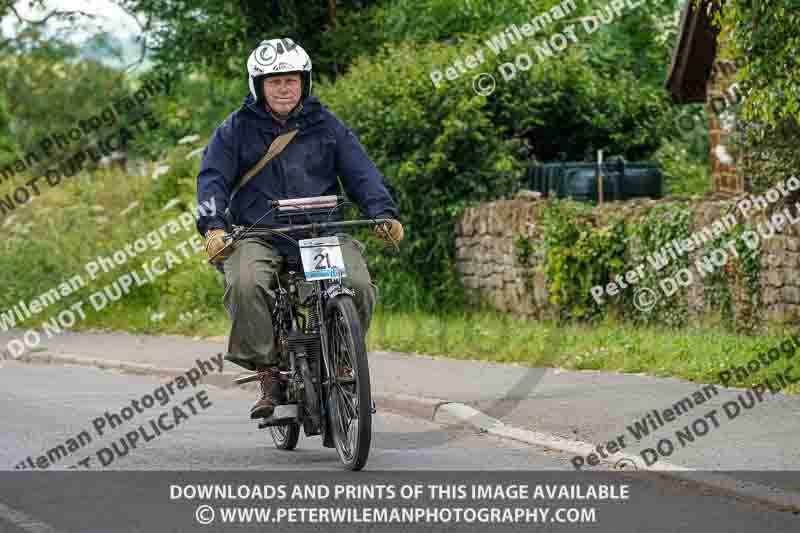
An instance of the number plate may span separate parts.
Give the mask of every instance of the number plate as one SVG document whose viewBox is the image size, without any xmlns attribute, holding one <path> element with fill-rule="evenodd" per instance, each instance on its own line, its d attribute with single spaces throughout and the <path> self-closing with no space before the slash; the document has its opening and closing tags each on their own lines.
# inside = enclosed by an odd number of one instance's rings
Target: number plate
<svg viewBox="0 0 800 533">
<path fill-rule="evenodd" d="M 311 281 L 325 279 L 333 279 L 339 276 L 346 277 L 346 270 L 338 237 L 325 237 L 299 240 L 300 254 L 306 280 Z"/>
</svg>

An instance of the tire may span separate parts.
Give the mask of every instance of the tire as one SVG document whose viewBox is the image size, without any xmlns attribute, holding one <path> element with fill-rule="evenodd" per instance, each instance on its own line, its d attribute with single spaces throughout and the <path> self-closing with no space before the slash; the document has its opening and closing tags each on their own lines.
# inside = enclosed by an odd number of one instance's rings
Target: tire
<svg viewBox="0 0 800 533">
<path fill-rule="evenodd" d="M 365 341 L 353 298 L 349 295 L 340 295 L 331 299 L 326 306 L 325 319 L 329 355 L 333 371 L 327 392 L 333 440 L 340 459 L 346 468 L 354 471 L 361 470 L 366 463 L 369 454 L 371 442 L 372 403 L 369 371 Z"/>
<path fill-rule="evenodd" d="M 296 448 L 299 439 L 300 431 L 300 427 L 298 423 L 291 423 L 286 425 L 269 427 L 272 438 L 277 448 L 283 450 L 292 450 Z"/>
</svg>

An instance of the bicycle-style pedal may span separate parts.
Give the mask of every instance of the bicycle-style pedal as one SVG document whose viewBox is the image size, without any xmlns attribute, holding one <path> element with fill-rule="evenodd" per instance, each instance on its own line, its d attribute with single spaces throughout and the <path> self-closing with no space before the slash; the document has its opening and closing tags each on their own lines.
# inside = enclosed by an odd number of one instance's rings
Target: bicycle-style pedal
<svg viewBox="0 0 800 533">
<path fill-rule="evenodd" d="M 286 425 L 293 422 L 296 422 L 299 412 L 298 404 L 293 404 L 278 405 L 274 409 L 273 414 L 269 417 L 264 419 L 259 423 L 258 428 L 261 429 L 272 426 Z"/>
<path fill-rule="evenodd" d="M 259 381 L 259 376 L 257 372 L 253 374 L 246 375 L 236 378 L 234 381 L 235 384 L 240 385 L 248 383 L 253 382 Z M 290 378 L 291 372 L 282 370 L 279 373 L 279 379 L 282 381 L 288 381 Z"/>
<path fill-rule="evenodd" d="M 234 380 L 235 384 L 240 385 L 252 382 L 258 381 L 260 379 L 259 378 L 258 374 L 252 374 L 248 375 L 242 376 Z"/>
</svg>

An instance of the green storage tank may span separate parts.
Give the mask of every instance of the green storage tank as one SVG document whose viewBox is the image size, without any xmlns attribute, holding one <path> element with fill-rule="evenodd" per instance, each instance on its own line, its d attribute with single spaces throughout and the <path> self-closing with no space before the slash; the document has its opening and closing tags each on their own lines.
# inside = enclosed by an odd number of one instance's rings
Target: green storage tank
<svg viewBox="0 0 800 533">
<path fill-rule="evenodd" d="M 598 202 L 596 163 L 564 162 L 562 163 L 548 163 L 532 166 L 528 173 L 528 189 L 540 192 L 545 196 L 555 193 L 558 198 L 572 198 L 577 201 Z M 663 198 L 663 175 L 658 165 L 650 162 L 630 163 L 618 158 L 603 163 L 603 188 L 605 201 L 618 201 L 644 197 L 655 198 Z"/>
</svg>

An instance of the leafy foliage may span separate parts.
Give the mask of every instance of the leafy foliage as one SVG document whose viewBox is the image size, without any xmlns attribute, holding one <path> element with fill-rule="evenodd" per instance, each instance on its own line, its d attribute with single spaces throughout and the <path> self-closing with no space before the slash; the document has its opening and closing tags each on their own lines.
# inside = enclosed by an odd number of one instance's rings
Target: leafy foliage
<svg viewBox="0 0 800 533">
<path fill-rule="evenodd" d="M 669 195 L 691 196 L 700 195 L 711 192 L 711 179 L 708 165 L 699 163 L 690 156 L 686 147 L 676 142 L 666 142 L 653 154 L 653 159 L 660 164 L 665 176 L 665 187 Z"/>
<path fill-rule="evenodd" d="M 591 289 L 598 285 L 605 286 L 615 274 L 624 274 L 626 246 L 624 219 L 613 219 L 601 225 L 591 216 L 587 206 L 568 201 L 556 201 L 542 211 L 546 252 L 543 270 L 547 279 L 551 303 L 559 307 L 561 319 L 581 319 L 594 318 L 605 311 L 591 295 Z"/>
<path fill-rule="evenodd" d="M 759 312 L 762 304 L 761 293 L 761 239 L 754 243 L 751 235 L 749 242 L 744 236 L 746 232 L 756 232 L 752 225 L 739 223 L 713 241 L 710 249 L 725 249 L 729 255 L 725 268 L 719 268 L 707 277 L 704 286 L 704 296 L 711 310 L 719 312 L 721 318 L 727 328 L 745 333 L 752 333 L 760 323 Z M 733 252 L 727 248 L 728 243 L 733 243 Z"/>
<path fill-rule="evenodd" d="M 289 37 L 300 43 L 314 59 L 317 73 L 335 74 L 336 59 L 325 55 L 322 39 L 326 29 L 336 23 L 332 4 L 342 3 L 346 9 L 357 10 L 371 3 L 366 0 L 337 2 L 326 0 L 272 0 L 265 2 L 257 0 L 241 0 L 234 2 L 223 0 L 120 0 L 130 11 L 138 13 L 155 22 L 146 37 L 155 61 L 182 70 L 191 70 L 229 78 L 242 75 L 247 56 L 262 39 L 277 37 Z"/>
<path fill-rule="evenodd" d="M 672 203 L 657 206 L 646 214 L 643 220 L 630 224 L 629 229 L 632 243 L 630 257 L 630 269 L 640 264 L 645 264 L 645 277 L 637 283 L 637 289 L 653 296 L 656 303 L 651 307 L 632 301 L 627 314 L 634 322 L 642 324 L 663 324 L 673 327 L 685 326 L 689 317 L 686 301 L 686 287 L 680 287 L 668 297 L 664 294 L 664 290 L 660 284 L 665 279 L 680 279 L 678 274 L 689 266 L 689 258 L 686 254 L 673 258 L 664 250 L 675 240 L 682 241 L 690 236 L 691 213 L 684 203 Z M 667 263 L 656 269 L 659 262 L 657 254 L 661 254 Z"/>
<path fill-rule="evenodd" d="M 685 242 L 696 229 L 691 227 L 692 214 L 685 201 L 657 205 L 641 217 L 631 217 L 625 221 L 593 212 L 587 206 L 560 200 L 542 211 L 546 251 L 544 264 L 540 267 L 545 272 L 551 302 L 559 307 L 561 320 L 589 320 L 619 312 L 619 316 L 637 325 L 683 327 L 688 324 L 693 310 L 689 308 L 689 285 L 697 283 L 708 311 L 719 312 L 724 328 L 750 334 L 761 324 L 761 250 L 742 237 L 751 228 L 745 224 L 736 225 L 705 245 L 697 257 L 672 253 L 668 249 L 672 241 Z M 605 286 L 612 281 L 618 282 L 619 296 L 610 292 L 601 307 L 590 295 L 592 287 Z M 527 265 L 532 243 L 520 236 L 516 242 L 520 264 Z M 689 262 L 694 260 L 703 261 L 712 268 L 702 272 Z M 719 259 L 711 258 L 712 252 L 724 252 L 725 264 L 718 264 Z M 636 271 L 635 282 L 626 278 L 627 271 Z"/>
<path fill-rule="evenodd" d="M 452 260 L 455 252 L 453 235 L 455 220 L 465 207 L 474 202 L 496 198 L 510 192 L 522 176 L 523 143 L 508 136 L 506 130 L 493 120 L 485 98 L 474 93 L 469 85 L 453 84 L 446 91 L 432 92 L 427 74 L 436 61 L 456 56 L 457 50 L 439 45 L 431 45 L 424 49 L 412 44 L 384 48 L 373 60 L 357 60 L 350 73 L 335 84 L 320 87 L 320 96 L 358 136 L 395 191 L 407 235 L 401 254 L 394 257 L 378 256 L 370 259 L 378 278 L 386 281 L 384 288 L 402 285 L 411 277 L 424 288 L 425 302 L 429 307 L 447 306 L 461 300 Z"/>
<path fill-rule="evenodd" d="M 3 98 L 8 115 L 5 131 L 9 134 L 2 143 L 6 146 L 5 162 L 9 162 L 29 152 L 37 153 L 44 164 L 45 155 L 40 146 L 42 139 L 58 134 L 66 148 L 52 151 L 55 157 L 60 152 L 68 153 L 78 149 L 78 143 L 68 137 L 69 131 L 100 112 L 113 99 L 126 93 L 128 88 L 127 80 L 116 71 L 95 60 L 79 60 L 77 48 L 54 41 L 43 44 L 30 53 L 10 55 L 0 62 L 0 78 L 3 88 Z M 118 125 L 115 118 L 111 124 L 104 118 L 97 135 Z M 0 127 L 0 139 L 3 132 Z"/>
<path fill-rule="evenodd" d="M 778 126 L 784 119 L 800 123 L 800 101 L 796 98 L 800 84 L 800 32 L 800 4 L 792 0 L 730 0 L 721 11 L 719 0 L 715 0 L 710 6 L 715 9 L 714 21 L 724 29 L 721 39 L 727 48 L 726 53 L 736 58 L 738 63 L 737 80 L 746 86 L 748 93 L 744 103 L 743 116 L 746 120 L 772 127 Z"/>
<path fill-rule="evenodd" d="M 436 41 L 456 44 L 475 35 L 487 35 L 494 31 L 498 31 L 513 23 L 521 24 L 528 21 L 532 16 L 558 4 L 560 0 L 537 1 L 535 6 L 527 0 L 495 0 L 491 2 L 483 0 L 385 0 L 375 3 L 366 9 L 349 9 L 342 14 L 340 23 L 322 35 L 321 54 L 330 54 L 343 72 L 355 57 L 375 54 L 383 44 L 396 44 L 403 41 L 426 43 Z"/>
<path fill-rule="evenodd" d="M 12 119 L 8 112 L 5 97 L 0 93 L 0 166 L 4 166 L 15 159 L 14 148 L 14 144 L 12 140 L 11 123 Z"/>
<path fill-rule="evenodd" d="M 722 56 L 735 59 L 738 67 L 735 80 L 743 86 L 742 94 L 747 94 L 738 113 L 737 125 L 742 135 L 738 143 L 748 154 L 745 169 L 755 191 L 761 191 L 795 172 L 800 162 L 796 148 L 797 135 L 800 130 L 800 101 L 797 97 L 800 86 L 800 31 L 800 4 L 793 0 L 731 0 L 722 4 L 721 0 L 714 0 L 706 7 L 713 12 L 714 22 L 721 30 Z"/>
<path fill-rule="evenodd" d="M 188 74 L 176 80 L 167 98 L 157 98 L 151 104 L 155 115 L 159 118 L 161 126 L 148 134 L 140 150 L 153 159 L 166 156 L 165 151 L 172 148 L 182 138 L 191 135 L 198 135 L 203 139 L 208 138 L 229 113 L 240 107 L 249 90 L 246 81 L 240 77 L 233 79 L 221 79 L 202 74 Z"/>
<path fill-rule="evenodd" d="M 526 138 L 531 144 L 534 153 L 540 160 L 576 160 L 593 159 L 595 150 L 604 149 L 607 154 L 621 155 L 630 160 L 644 159 L 660 145 L 663 139 L 659 126 L 668 110 L 666 102 L 655 87 L 643 86 L 631 73 L 619 73 L 612 76 L 588 67 L 579 51 L 573 51 L 546 62 L 537 62 L 529 71 L 520 73 L 492 96 L 490 102 L 499 124 L 505 125 L 516 135 Z"/>
</svg>

